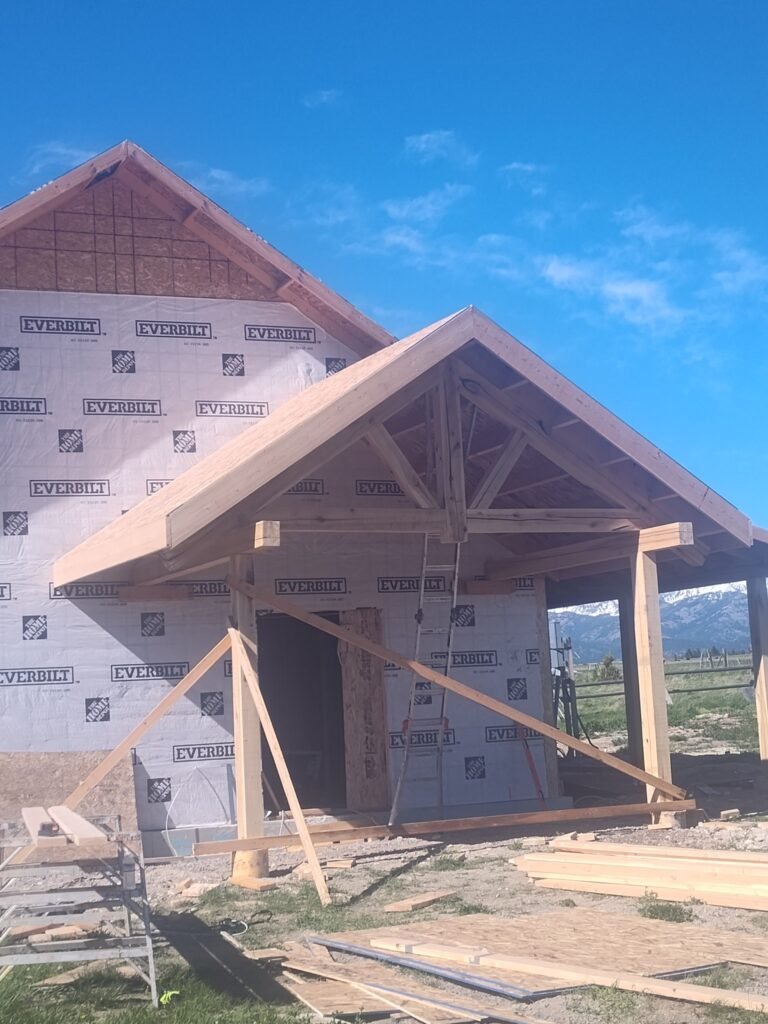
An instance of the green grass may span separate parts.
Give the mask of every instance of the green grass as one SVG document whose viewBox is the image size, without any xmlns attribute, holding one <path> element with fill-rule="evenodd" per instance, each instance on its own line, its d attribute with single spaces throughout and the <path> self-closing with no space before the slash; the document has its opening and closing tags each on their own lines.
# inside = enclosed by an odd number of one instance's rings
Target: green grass
<svg viewBox="0 0 768 1024">
<path fill-rule="evenodd" d="M 588 987 L 574 993 L 567 997 L 568 1009 L 574 1020 L 588 1024 L 631 1024 L 654 1022 L 656 1018 L 651 999 L 644 995 L 614 988 Z"/>
<path fill-rule="evenodd" d="M 755 705 L 739 689 L 719 690 L 709 689 L 720 685 L 743 682 L 746 689 L 749 684 L 749 668 L 723 674 L 697 673 L 698 661 L 694 663 L 674 663 L 674 669 L 667 674 L 667 685 L 672 689 L 701 689 L 702 693 L 672 694 L 672 702 L 668 707 L 668 719 L 670 727 L 684 729 L 692 737 L 725 744 L 736 752 L 756 750 L 758 746 Z M 619 696 L 580 700 L 579 713 L 585 727 L 591 736 L 626 732 L 626 718 L 623 694 Z M 609 680 L 599 686 L 592 686 L 578 690 L 578 679 L 586 680 L 588 673 L 577 669 L 577 693 L 582 696 L 615 693 L 623 686 Z M 673 734 L 670 738 L 673 751 L 685 744 Z"/>
<path fill-rule="evenodd" d="M 694 976 L 689 979 L 691 983 L 714 988 L 736 990 L 744 987 L 750 978 L 750 972 L 742 967 L 728 964 L 721 964 L 710 971 Z"/>
<path fill-rule="evenodd" d="M 659 899 L 656 893 L 648 891 L 638 899 L 637 907 L 639 915 L 647 918 L 679 923 L 689 922 L 693 920 L 694 916 L 692 907 L 686 903 L 668 902 Z"/>
<path fill-rule="evenodd" d="M 303 1024 L 309 1016 L 293 1007 L 258 1003 L 254 1000 L 236 1001 L 208 986 L 189 969 L 177 966 L 159 966 L 159 992 L 176 990 L 179 994 L 159 1010 L 154 1009 L 148 999 L 147 986 L 139 979 L 124 980 L 109 969 L 91 973 L 71 986 L 48 989 L 32 989 L 31 984 L 51 974 L 50 968 L 16 969 L 0 983 L 0 1024 L 151 1024 Z"/>
<path fill-rule="evenodd" d="M 448 871 L 461 869 L 466 867 L 481 866 L 478 864 L 468 864 L 466 856 L 463 854 L 456 855 L 446 854 L 441 854 L 431 859 L 428 863 L 428 867 L 434 871 Z"/>
</svg>

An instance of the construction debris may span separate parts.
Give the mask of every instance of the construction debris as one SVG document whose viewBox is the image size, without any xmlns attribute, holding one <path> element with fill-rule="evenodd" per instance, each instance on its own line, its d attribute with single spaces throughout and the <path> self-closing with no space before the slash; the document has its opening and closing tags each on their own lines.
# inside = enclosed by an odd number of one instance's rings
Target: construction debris
<svg viewBox="0 0 768 1024">
<path fill-rule="evenodd" d="M 383 907 L 384 912 L 407 912 L 427 907 L 439 901 L 456 895 L 455 890 L 439 890 L 425 893 L 397 901 L 389 904 Z"/>
</svg>

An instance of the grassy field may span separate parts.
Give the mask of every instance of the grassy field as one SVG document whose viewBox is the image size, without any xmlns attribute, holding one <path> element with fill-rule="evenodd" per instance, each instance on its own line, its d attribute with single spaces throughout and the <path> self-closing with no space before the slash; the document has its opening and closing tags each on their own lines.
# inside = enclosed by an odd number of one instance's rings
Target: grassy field
<svg viewBox="0 0 768 1024">
<path fill-rule="evenodd" d="M 758 749 L 756 714 L 751 683 L 751 667 L 744 665 L 735 667 L 727 672 L 701 672 L 698 659 L 688 662 L 671 662 L 667 664 L 668 710 L 671 749 L 675 752 L 700 752 L 713 749 L 747 752 Z M 584 726 L 592 738 L 611 737 L 619 748 L 626 740 L 626 718 L 622 682 L 608 680 L 598 685 L 583 685 L 593 681 L 594 669 L 590 667 L 576 668 L 578 710 Z M 717 688 L 728 684 L 740 684 L 738 689 L 721 690 Z M 621 673 L 621 662 L 616 662 L 616 668 Z"/>
</svg>

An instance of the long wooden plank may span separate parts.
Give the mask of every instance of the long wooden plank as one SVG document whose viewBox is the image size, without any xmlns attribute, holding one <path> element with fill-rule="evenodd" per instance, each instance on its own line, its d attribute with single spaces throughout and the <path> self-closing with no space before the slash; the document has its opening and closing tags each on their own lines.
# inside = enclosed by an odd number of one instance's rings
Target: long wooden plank
<svg viewBox="0 0 768 1024">
<path fill-rule="evenodd" d="M 40 835 L 40 830 L 42 826 L 52 827 L 55 823 L 44 807 L 30 807 L 21 809 L 22 818 L 33 843 L 37 847 L 66 846 L 69 842 L 65 834 L 58 834 Z"/>
<path fill-rule="evenodd" d="M 750 866 L 749 874 L 746 878 L 744 868 L 734 863 L 717 865 L 710 862 L 698 862 L 691 860 L 674 860 L 666 862 L 658 858 L 640 858 L 636 859 L 571 857 L 567 855 L 545 854 L 539 856 L 526 856 L 516 860 L 516 867 L 530 876 L 543 877 L 554 873 L 561 877 L 592 878 L 610 881 L 615 880 L 651 884 L 655 882 L 674 886 L 687 887 L 731 885 L 742 891 L 753 890 L 760 895 L 768 895 L 768 872 Z"/>
<path fill-rule="evenodd" d="M 456 895 L 456 890 L 438 890 L 415 895 L 386 905 L 382 908 L 384 912 L 391 913 L 409 912 L 429 906 L 439 901 L 450 897 Z"/>
<path fill-rule="evenodd" d="M 76 846 L 94 842 L 106 842 L 108 839 L 107 835 L 102 829 L 95 825 L 67 806 L 60 805 L 48 808 L 50 815 L 64 833 L 72 838 Z"/>
<path fill-rule="evenodd" d="M 290 809 L 292 813 L 310 871 L 322 904 L 327 905 L 331 903 L 331 898 L 288 768 L 254 670 L 248 654 L 243 645 L 243 637 L 238 630 L 231 628 L 228 631 L 233 654 L 237 653 L 241 669 L 260 720 L 263 733 L 271 752 Z"/>
<path fill-rule="evenodd" d="M 314 843 L 333 843 L 403 836 L 425 836 L 455 832 L 534 825 L 544 825 L 576 821 L 621 818 L 650 814 L 652 810 L 686 810 L 695 809 L 695 800 L 676 800 L 666 802 L 644 803 L 517 813 L 491 817 L 480 817 L 400 823 L 392 827 L 385 825 L 356 828 L 319 826 L 308 829 Z M 221 840 L 196 843 L 193 847 L 194 856 L 228 853 L 241 849 L 275 849 L 296 845 L 299 836 L 292 834 L 244 840 Z"/>
<path fill-rule="evenodd" d="M 696 1003 L 721 1005 L 758 1012 L 768 1012 L 768 996 L 702 986 L 694 984 L 562 963 L 558 961 L 528 958 L 488 952 L 482 948 L 460 947 L 435 943 L 421 943 L 396 938 L 378 937 L 371 939 L 371 947 L 418 955 L 427 959 L 453 960 L 458 963 L 472 964 L 554 978 L 577 985 L 598 985 Z"/>
<path fill-rule="evenodd" d="M 671 780 L 671 761 L 667 709 L 667 697 L 660 613 L 657 568 L 654 554 L 638 549 L 632 567 L 634 626 L 642 731 L 643 765 L 650 773 Z M 653 788 L 650 784 L 647 788 L 648 800 L 653 799 Z"/>
<path fill-rule="evenodd" d="M 649 885 L 612 882 L 602 882 L 594 880 L 536 878 L 533 883 L 538 887 L 569 891 L 587 892 L 596 894 L 624 896 L 639 899 L 651 891 L 660 899 L 673 902 L 690 902 L 693 896 L 707 905 L 749 910 L 768 911 L 768 899 L 721 893 L 705 890 L 692 894 L 690 890 L 661 885 Z"/>
<path fill-rule="evenodd" d="M 755 698 L 758 730 L 760 760 L 768 760 L 768 593 L 765 576 L 751 578 L 747 580 L 747 592 L 755 688 Z"/>
<path fill-rule="evenodd" d="M 489 696 L 447 675 L 442 674 L 415 660 L 410 659 L 347 628 L 339 626 L 303 609 L 291 602 L 228 575 L 227 582 L 233 588 L 239 587 L 257 602 L 287 614 L 343 641 L 358 646 L 384 661 L 391 661 L 435 685 L 440 686 L 517 723 L 636 779 L 654 787 L 666 795 L 683 798 L 687 795 L 684 790 L 670 782 L 625 762 L 538 719 Z"/>
<path fill-rule="evenodd" d="M 652 857 L 665 859 L 672 858 L 692 859 L 721 862 L 732 862 L 744 865 L 746 870 L 747 865 L 768 865 L 768 853 L 726 849 L 703 849 L 681 846 L 654 846 L 646 844 L 616 843 L 601 841 L 591 844 L 565 838 L 555 838 L 549 845 L 549 849 L 575 854 L 606 856 L 608 855 Z"/>
<path fill-rule="evenodd" d="M 174 704 L 197 683 L 214 664 L 223 656 L 230 646 L 230 637 L 226 636 L 215 645 L 161 700 L 89 774 L 72 792 L 62 805 L 70 809 L 75 809 L 82 801 L 103 779 Z"/>
</svg>

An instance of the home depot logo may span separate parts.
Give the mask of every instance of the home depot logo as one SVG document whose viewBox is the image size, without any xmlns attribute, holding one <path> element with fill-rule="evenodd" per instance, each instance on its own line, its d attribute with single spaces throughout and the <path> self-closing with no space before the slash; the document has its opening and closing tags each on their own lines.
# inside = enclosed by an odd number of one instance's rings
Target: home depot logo
<svg viewBox="0 0 768 1024">
<path fill-rule="evenodd" d="M 158 321 L 150 320 L 136 320 L 135 325 L 135 334 L 140 337 L 167 338 L 197 338 L 209 339 L 213 336 L 211 323 L 199 322 Z"/>
<path fill-rule="evenodd" d="M 291 579 L 284 578 L 275 580 L 275 593 L 279 595 L 331 595 L 347 593 L 347 578 L 325 578 Z"/>
<path fill-rule="evenodd" d="M 189 673 L 189 662 L 170 662 L 168 663 L 143 663 L 111 665 L 111 681 L 116 682 L 129 682 L 153 680 L 164 680 L 171 681 L 183 679 Z"/>
<path fill-rule="evenodd" d="M 325 494 L 324 485 L 324 480 L 321 478 L 306 478 L 301 480 L 291 487 L 285 493 L 291 495 L 300 495 L 321 496 Z"/>
<path fill-rule="evenodd" d="M 346 368 L 347 360 L 341 357 L 329 357 L 325 359 L 326 378 L 327 377 L 331 376 Z"/>
<path fill-rule="evenodd" d="M 230 759 L 234 758 L 234 743 L 224 743 L 220 744 L 194 745 L 174 745 L 173 750 L 173 762 L 185 762 Z"/>
<path fill-rule="evenodd" d="M 432 705 L 432 696 L 431 692 L 432 686 L 431 682 L 423 680 L 416 680 L 414 690 L 413 701 L 414 705 Z"/>
<path fill-rule="evenodd" d="M 240 353 L 224 353 L 222 356 L 222 374 L 225 376 L 245 376 L 245 362 L 244 355 Z"/>
<path fill-rule="evenodd" d="M 0 347 L 0 371 L 20 371 L 20 351 L 18 347 Z"/>
<path fill-rule="evenodd" d="M 532 729 L 515 725 L 507 726 L 489 726 L 485 727 L 485 739 L 487 743 L 511 742 L 526 739 L 537 738 L 537 733 Z"/>
<path fill-rule="evenodd" d="M 101 335 L 101 321 L 97 318 L 50 318 L 21 315 L 20 320 L 20 329 L 21 333 L 54 334 Z"/>
<path fill-rule="evenodd" d="M 0 686 L 36 685 L 55 684 L 74 684 L 74 669 L 70 667 L 36 667 L 34 668 L 16 668 L 0 669 Z"/>
<path fill-rule="evenodd" d="M 26 616 L 22 616 L 22 640 L 48 640 L 48 631 L 47 616 L 39 614 L 38 615 Z"/>
<path fill-rule="evenodd" d="M 266 417 L 269 413 L 269 407 L 267 402 L 224 402 L 200 400 L 195 402 L 196 416 L 201 417 L 259 418 Z"/>
<path fill-rule="evenodd" d="M 194 430 L 179 430 L 172 432 L 172 436 L 173 452 L 181 454 L 196 453 L 196 439 Z"/>
<path fill-rule="evenodd" d="M 377 577 L 377 589 L 379 593 L 399 594 L 404 593 L 418 593 L 420 588 L 420 577 L 414 576 L 404 576 L 400 577 Z M 446 582 L 443 576 L 431 576 L 424 579 L 424 593 L 446 592 Z"/>
<path fill-rule="evenodd" d="M 316 328 L 310 327 L 276 326 L 244 324 L 244 336 L 247 341 L 291 342 L 306 344 L 316 344 Z"/>
<path fill-rule="evenodd" d="M 458 628 L 470 627 L 474 627 L 476 623 L 475 618 L 475 607 L 472 603 L 467 605 L 457 605 L 453 610 L 454 623 Z"/>
<path fill-rule="evenodd" d="M 201 716 L 222 716 L 224 713 L 224 696 L 222 691 L 212 691 L 210 692 L 201 692 L 200 697 Z"/>
<path fill-rule="evenodd" d="M 413 729 L 408 734 L 410 747 L 423 747 L 438 746 L 438 729 Z M 389 732 L 389 745 L 391 749 L 405 749 L 405 732 Z M 443 746 L 455 746 L 455 729 L 448 728 L 443 731 Z"/>
<path fill-rule="evenodd" d="M 47 414 L 47 402 L 46 398 L 26 397 L 6 398 L 0 398 L 0 414 L 5 415 L 43 415 Z"/>
<path fill-rule="evenodd" d="M 2 513 L 3 525 L 3 536 L 17 536 L 28 535 L 28 530 L 29 514 L 25 511 L 5 511 Z"/>
<path fill-rule="evenodd" d="M 173 481 L 169 479 L 146 479 L 146 492 L 148 496 L 155 493 Z"/>
<path fill-rule="evenodd" d="M 11 600 L 12 594 L 12 588 L 10 583 L 0 583 L 0 601 L 7 601 Z"/>
<path fill-rule="evenodd" d="M 486 766 L 485 757 L 480 755 L 472 755 L 464 758 L 464 775 L 465 779 L 470 781 L 486 779 Z"/>
<path fill-rule="evenodd" d="M 116 582 L 101 582 L 95 583 L 80 582 L 58 586 L 49 583 L 49 600 L 80 600 L 118 598 L 120 584 Z"/>
<path fill-rule="evenodd" d="M 524 677 L 514 677 L 506 679 L 507 695 L 507 699 L 511 701 L 516 700 L 527 700 L 528 694 L 527 679 Z"/>
<path fill-rule="evenodd" d="M 394 480 L 381 480 L 359 479 L 355 481 L 355 495 L 362 497 L 395 497 L 404 496 L 404 493 L 397 482 Z"/>
<path fill-rule="evenodd" d="M 161 401 L 149 399 L 109 399 L 83 398 L 83 414 L 90 416 L 117 416 L 156 417 L 162 415 Z"/>
<path fill-rule="evenodd" d="M 165 636 L 165 618 L 163 612 L 149 612 L 140 614 L 140 631 L 142 637 L 156 637 Z"/>
<path fill-rule="evenodd" d="M 58 449 L 60 453 L 84 453 L 83 430 L 73 428 L 71 429 L 58 429 Z"/>
<path fill-rule="evenodd" d="M 498 665 L 498 652 L 494 650 L 481 650 L 477 651 L 452 651 L 451 668 L 463 668 L 494 667 Z M 447 660 L 447 651 L 437 651 L 430 654 L 431 661 L 440 664 Z"/>
<path fill-rule="evenodd" d="M 147 778 L 147 802 L 151 804 L 154 803 L 167 803 L 171 801 L 172 797 L 172 787 L 171 778 L 167 777 Z"/>
<path fill-rule="evenodd" d="M 29 492 L 31 497 L 77 497 L 110 496 L 110 485 L 108 480 L 29 480 Z"/>
<path fill-rule="evenodd" d="M 85 719 L 86 723 L 93 723 L 110 721 L 110 697 L 96 697 L 94 698 L 85 698 Z"/>
<path fill-rule="evenodd" d="M 112 372 L 122 374 L 136 374 L 136 366 L 135 351 L 131 350 L 112 350 L 111 357 Z"/>
</svg>

